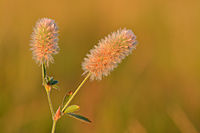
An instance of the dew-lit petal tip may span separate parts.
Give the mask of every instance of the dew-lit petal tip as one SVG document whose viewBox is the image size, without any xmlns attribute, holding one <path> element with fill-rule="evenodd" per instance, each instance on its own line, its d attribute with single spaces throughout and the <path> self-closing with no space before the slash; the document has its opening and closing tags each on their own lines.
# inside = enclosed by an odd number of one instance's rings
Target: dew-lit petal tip
<svg viewBox="0 0 200 133">
<path fill-rule="evenodd" d="M 49 64 L 49 62 L 53 63 L 54 59 L 53 60 L 52 54 L 56 54 L 59 52 L 58 39 L 58 28 L 54 20 L 46 18 L 41 18 L 43 19 L 38 20 L 35 27 L 34 26 L 33 32 L 31 38 L 32 36 L 31 45 L 30 43 L 33 56 L 33 59 L 35 59 L 37 63 L 41 64 L 44 63 Z"/>
<path fill-rule="evenodd" d="M 117 67 L 118 64 L 127 56 L 132 52 L 132 50 L 136 48 L 136 42 L 137 44 L 136 37 L 132 31 L 130 30 L 124 29 L 120 29 L 116 32 L 114 32 L 109 35 L 103 39 L 99 41 L 99 42 L 90 52 L 84 60 L 82 64 L 82 68 L 84 71 L 84 73 L 91 73 L 91 79 L 101 80 L 103 76 L 105 76 L 109 75 L 112 70 Z"/>
</svg>

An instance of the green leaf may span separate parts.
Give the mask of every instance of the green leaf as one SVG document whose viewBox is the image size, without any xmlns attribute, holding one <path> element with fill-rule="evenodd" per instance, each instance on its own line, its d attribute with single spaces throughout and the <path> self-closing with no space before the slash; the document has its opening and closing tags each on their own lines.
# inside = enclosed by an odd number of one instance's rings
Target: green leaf
<svg viewBox="0 0 200 133">
<path fill-rule="evenodd" d="M 47 78 L 49 83 L 53 82 L 54 81 L 53 77 L 49 77 Z"/>
<path fill-rule="evenodd" d="M 49 85 L 54 85 L 58 83 L 58 81 L 56 80 L 50 80 Z"/>
<path fill-rule="evenodd" d="M 62 106 L 66 103 L 67 103 L 67 102 L 71 97 L 73 93 L 71 92 L 73 91 L 69 91 L 69 93 L 68 91 L 63 99 Z"/>
<path fill-rule="evenodd" d="M 78 120 L 85 122 L 91 123 L 91 121 L 87 118 L 78 114 L 72 113 L 67 113 L 68 115 L 69 116 Z"/>
<path fill-rule="evenodd" d="M 53 79 L 53 77 L 48 77 L 47 75 L 46 80 L 47 84 L 52 86 L 57 84 L 58 82 L 58 81 Z"/>
<path fill-rule="evenodd" d="M 56 85 L 51 86 L 56 90 L 57 90 L 61 89 Z"/>
<path fill-rule="evenodd" d="M 72 105 L 68 107 L 64 110 L 64 113 L 71 113 L 79 110 L 80 108 L 80 106 L 76 105 Z"/>
</svg>

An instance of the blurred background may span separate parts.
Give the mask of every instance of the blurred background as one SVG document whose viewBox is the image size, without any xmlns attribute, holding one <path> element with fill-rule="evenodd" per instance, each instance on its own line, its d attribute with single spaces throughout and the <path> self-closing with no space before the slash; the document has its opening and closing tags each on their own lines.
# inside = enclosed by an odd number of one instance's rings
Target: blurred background
<svg viewBox="0 0 200 133">
<path fill-rule="evenodd" d="M 84 115 L 92 120 L 92 124 L 87 124 L 67 117 L 59 120 L 56 129 L 56 133 L 126 133 L 195 133 L 200 132 L 200 0 L 106 0 L 58 0 L 54 1 L 48 0 L 36 0 L 32 1 L 24 0 L 0 0 L 0 133 L 49 133 L 52 125 L 51 116 L 45 91 L 41 84 L 41 69 L 32 58 L 32 54 L 30 50 L 30 37 L 37 20 L 41 18 L 46 17 L 54 19 L 59 27 L 59 39 L 60 53 L 55 56 L 55 63 L 50 65 L 47 72 L 59 81 L 60 90 L 53 90 L 51 95 L 55 109 L 59 106 L 65 93 L 76 88 L 83 78 L 82 74 L 81 63 L 88 52 L 103 37 L 112 32 L 125 27 L 133 30 L 137 37 L 139 44 L 136 50 L 127 58 L 107 77 L 100 81 L 92 81 L 87 82 L 72 102 L 81 106 L 79 113 Z"/>
</svg>

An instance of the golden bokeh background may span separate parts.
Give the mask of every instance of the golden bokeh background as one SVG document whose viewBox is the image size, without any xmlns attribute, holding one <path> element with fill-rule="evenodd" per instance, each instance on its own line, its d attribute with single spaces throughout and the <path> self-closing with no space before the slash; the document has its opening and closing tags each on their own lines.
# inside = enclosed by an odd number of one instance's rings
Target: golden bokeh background
<svg viewBox="0 0 200 133">
<path fill-rule="evenodd" d="M 41 84 L 41 69 L 32 58 L 29 44 L 32 31 L 36 21 L 40 18 L 46 17 L 54 19 L 59 27 L 59 45 L 61 49 L 59 54 L 55 56 L 55 63 L 50 65 L 48 72 L 58 80 L 60 90 L 52 90 L 52 98 L 55 109 L 59 106 L 66 91 L 75 89 L 83 78 L 82 74 L 81 63 L 86 54 L 99 40 L 111 32 L 124 27 L 133 30 L 137 37 L 139 44 L 136 50 L 127 58 L 107 77 L 100 81 L 87 82 L 72 102 L 81 106 L 79 113 L 84 115 L 92 120 L 92 124 L 87 124 L 67 117 L 59 120 L 56 129 L 56 133 L 62 133 L 66 132 L 71 133 L 181 133 L 195 133 L 200 132 L 200 0 L 73 0 L 58 0 L 54 1 L 48 0 L 0 0 L 0 107 L 0 133 L 50 133 L 52 122 L 45 91 Z"/>
</svg>

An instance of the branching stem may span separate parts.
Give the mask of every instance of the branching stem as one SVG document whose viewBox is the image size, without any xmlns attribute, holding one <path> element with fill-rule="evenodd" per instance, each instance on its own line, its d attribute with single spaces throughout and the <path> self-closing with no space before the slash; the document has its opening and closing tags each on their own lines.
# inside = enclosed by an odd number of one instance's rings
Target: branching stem
<svg viewBox="0 0 200 133">
<path fill-rule="evenodd" d="M 65 105 L 62 110 L 63 113 L 67 107 L 75 96 L 80 89 L 90 76 L 91 74 L 92 73 L 88 73 L 87 75 L 81 83 L 77 88 L 70 98 Z"/>
</svg>

